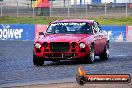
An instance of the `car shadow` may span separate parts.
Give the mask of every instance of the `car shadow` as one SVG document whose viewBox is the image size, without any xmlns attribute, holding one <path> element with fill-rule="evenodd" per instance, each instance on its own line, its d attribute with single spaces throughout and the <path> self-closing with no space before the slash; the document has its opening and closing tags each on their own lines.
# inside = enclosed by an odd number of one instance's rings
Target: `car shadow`
<svg viewBox="0 0 132 88">
<path fill-rule="evenodd" d="M 65 65 L 82 65 L 83 64 L 84 66 L 85 63 L 77 61 L 68 60 L 65 60 L 57 62 L 52 62 L 52 61 L 43 65 L 44 66 L 52 66 Z M 93 64 L 101 62 L 100 59 L 95 59 L 94 63 L 91 64 Z"/>
</svg>

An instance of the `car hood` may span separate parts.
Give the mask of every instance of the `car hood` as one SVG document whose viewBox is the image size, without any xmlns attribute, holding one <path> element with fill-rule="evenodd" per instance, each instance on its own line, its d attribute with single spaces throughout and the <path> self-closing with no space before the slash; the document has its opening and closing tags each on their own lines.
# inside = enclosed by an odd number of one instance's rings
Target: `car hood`
<svg viewBox="0 0 132 88">
<path fill-rule="evenodd" d="M 46 42 L 78 42 L 83 39 L 90 36 L 91 35 L 85 34 L 55 34 L 51 35 L 48 35 L 41 39 L 41 41 Z"/>
</svg>

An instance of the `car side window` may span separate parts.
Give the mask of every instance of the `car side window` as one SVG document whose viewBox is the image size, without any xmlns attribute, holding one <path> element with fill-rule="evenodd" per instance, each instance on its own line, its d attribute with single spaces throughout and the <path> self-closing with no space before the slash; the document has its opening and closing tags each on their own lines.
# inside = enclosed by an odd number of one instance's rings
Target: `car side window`
<svg viewBox="0 0 132 88">
<path fill-rule="evenodd" d="M 100 26 L 98 22 L 97 23 L 99 30 L 97 31 L 102 32 L 101 26 Z"/>
<path fill-rule="evenodd" d="M 86 23 L 86 24 L 82 26 L 79 30 L 79 32 L 89 34 L 93 33 L 92 32 L 92 31 L 88 23 Z"/>
<path fill-rule="evenodd" d="M 98 24 L 95 22 L 93 24 L 93 29 L 95 34 L 99 32 L 100 29 Z"/>
</svg>

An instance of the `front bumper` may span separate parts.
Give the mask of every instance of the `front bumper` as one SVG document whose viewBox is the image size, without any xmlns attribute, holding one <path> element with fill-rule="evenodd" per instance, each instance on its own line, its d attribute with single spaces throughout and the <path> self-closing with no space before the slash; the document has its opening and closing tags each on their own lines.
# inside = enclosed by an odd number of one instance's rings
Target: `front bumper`
<svg viewBox="0 0 132 88">
<path fill-rule="evenodd" d="M 36 53 L 34 54 L 38 57 L 44 58 L 45 61 L 60 60 L 74 60 L 78 58 L 83 58 L 87 56 L 89 54 L 86 52 L 80 52 L 82 53 L 78 52 L 53 52 L 55 53 L 51 52 L 47 52 L 45 53 Z"/>
<path fill-rule="evenodd" d="M 35 47 L 34 49 L 34 53 L 37 57 L 44 58 L 45 61 L 58 60 L 73 60 L 82 58 L 86 57 L 89 53 L 89 46 L 85 46 L 87 47 L 83 49 L 78 48 L 80 47 L 76 47 L 72 48 L 70 45 L 70 49 L 68 51 L 64 52 L 57 52 L 59 51 L 55 52 L 57 51 L 52 52 L 52 51 L 49 47 L 47 48 L 43 48 L 43 47 L 38 51 Z"/>
<path fill-rule="evenodd" d="M 67 60 L 70 59 L 68 60 L 73 59 L 74 59 L 78 57 L 78 53 L 74 53 L 62 52 L 64 53 L 61 52 L 59 53 L 44 53 L 43 56 L 45 59 L 45 60 L 48 59 L 46 60 L 51 59 L 56 59 Z"/>
</svg>

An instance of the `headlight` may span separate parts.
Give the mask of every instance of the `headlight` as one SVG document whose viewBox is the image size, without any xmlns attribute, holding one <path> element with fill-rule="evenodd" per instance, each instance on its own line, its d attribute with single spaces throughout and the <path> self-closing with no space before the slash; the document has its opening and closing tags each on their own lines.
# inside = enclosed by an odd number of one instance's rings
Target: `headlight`
<svg viewBox="0 0 132 88">
<path fill-rule="evenodd" d="M 85 48 L 86 47 L 85 43 L 80 43 L 80 48 Z"/>
<path fill-rule="evenodd" d="M 41 48 L 41 44 L 37 43 L 36 42 L 35 47 L 40 49 Z"/>
</svg>

